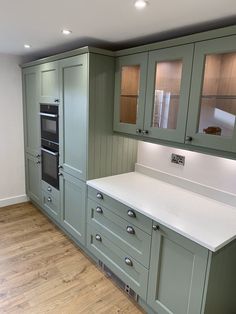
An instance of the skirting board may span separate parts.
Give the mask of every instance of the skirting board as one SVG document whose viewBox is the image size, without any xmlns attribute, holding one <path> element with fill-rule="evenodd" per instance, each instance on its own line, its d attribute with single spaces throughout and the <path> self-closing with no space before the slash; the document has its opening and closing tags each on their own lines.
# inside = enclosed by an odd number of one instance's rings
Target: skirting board
<svg viewBox="0 0 236 314">
<path fill-rule="evenodd" d="M 13 197 L 2 199 L 0 199 L 0 208 L 3 207 L 16 204 L 24 202 L 27 202 L 29 200 L 27 196 L 26 195 L 26 194 L 22 195 L 21 195 Z"/>
</svg>

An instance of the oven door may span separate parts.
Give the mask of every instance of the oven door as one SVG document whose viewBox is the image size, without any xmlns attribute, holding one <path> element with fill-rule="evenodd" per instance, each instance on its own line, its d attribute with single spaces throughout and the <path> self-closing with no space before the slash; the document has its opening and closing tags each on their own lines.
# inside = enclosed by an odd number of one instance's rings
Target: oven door
<svg viewBox="0 0 236 314">
<path fill-rule="evenodd" d="M 42 171 L 42 180 L 43 180 L 57 189 L 59 189 L 59 178 L 58 173 L 59 157 L 59 153 L 43 148 L 41 148 Z"/>
<path fill-rule="evenodd" d="M 55 114 L 40 112 L 41 122 L 41 138 L 57 143 L 59 142 L 59 138 L 58 121 L 58 114 Z"/>
</svg>

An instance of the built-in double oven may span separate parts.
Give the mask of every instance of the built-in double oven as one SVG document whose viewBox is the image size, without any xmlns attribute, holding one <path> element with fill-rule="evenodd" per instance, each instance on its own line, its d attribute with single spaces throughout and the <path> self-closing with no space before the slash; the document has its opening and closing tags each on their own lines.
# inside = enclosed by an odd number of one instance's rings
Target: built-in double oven
<svg viewBox="0 0 236 314">
<path fill-rule="evenodd" d="M 40 107 L 41 132 L 41 149 L 42 171 L 42 180 L 43 180 L 57 189 L 59 189 L 59 178 L 58 174 L 59 158 L 59 125 L 58 106 L 49 104 L 41 104 Z"/>
</svg>

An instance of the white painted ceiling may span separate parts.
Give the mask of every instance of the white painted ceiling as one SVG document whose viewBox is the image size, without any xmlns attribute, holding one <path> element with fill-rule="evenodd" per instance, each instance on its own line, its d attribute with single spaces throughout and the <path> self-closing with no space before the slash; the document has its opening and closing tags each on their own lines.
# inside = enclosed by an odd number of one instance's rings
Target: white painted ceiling
<svg viewBox="0 0 236 314">
<path fill-rule="evenodd" d="M 124 46 L 136 45 L 153 40 L 168 38 L 181 34 L 189 33 L 195 30 L 199 30 L 232 24 L 236 22 L 236 0 L 149 0 L 149 6 L 140 12 L 133 6 L 134 0 L 51 0 L 0 0 L 0 53 L 6 53 L 22 55 L 42 56 L 86 45 L 93 45 L 115 49 Z M 60 33 L 63 28 L 71 29 L 73 33 L 67 38 Z M 32 49 L 26 51 L 23 47 L 24 43 L 32 44 Z"/>
</svg>

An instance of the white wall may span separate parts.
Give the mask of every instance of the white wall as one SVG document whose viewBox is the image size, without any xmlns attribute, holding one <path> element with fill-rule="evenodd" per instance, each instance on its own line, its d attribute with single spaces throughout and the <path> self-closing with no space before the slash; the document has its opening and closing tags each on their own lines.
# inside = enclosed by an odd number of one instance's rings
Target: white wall
<svg viewBox="0 0 236 314">
<path fill-rule="evenodd" d="M 25 191 L 24 159 L 23 125 L 22 95 L 21 74 L 21 70 L 18 65 L 22 62 L 21 58 L 17 56 L 0 54 L 0 163 L 1 167 L 0 178 L 0 207 L 12 204 L 26 200 Z"/>
<path fill-rule="evenodd" d="M 226 192 L 236 194 L 236 161 L 207 155 L 189 151 L 182 150 L 144 142 L 139 142 L 138 149 L 138 155 L 137 162 L 141 164 L 155 169 L 164 172 L 202 184 L 213 187 Z M 176 165 L 170 162 L 171 153 L 175 153 L 186 156 L 185 166 Z"/>
</svg>

